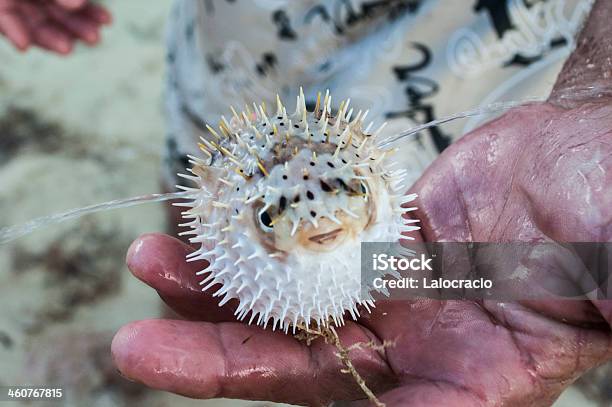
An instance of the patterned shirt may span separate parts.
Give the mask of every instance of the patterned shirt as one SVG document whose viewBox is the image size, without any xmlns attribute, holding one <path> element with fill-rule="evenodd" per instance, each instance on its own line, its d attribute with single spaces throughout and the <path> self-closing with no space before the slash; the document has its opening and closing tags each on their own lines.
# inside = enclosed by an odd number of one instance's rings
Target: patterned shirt
<svg viewBox="0 0 612 407">
<path fill-rule="evenodd" d="M 308 100 L 314 107 L 317 92 L 329 89 L 336 102 L 349 98 L 355 110 L 369 110 L 368 118 L 376 124 L 387 122 L 382 138 L 450 114 L 499 101 L 548 95 L 563 62 L 573 48 L 575 36 L 593 3 L 589 0 L 176 0 L 168 29 L 166 106 L 167 120 L 167 183 L 177 183 L 174 173 L 184 171 L 187 154 L 197 154 L 197 137 L 208 137 L 204 123 L 217 124 L 222 114 L 228 116 L 230 104 L 240 109 L 255 102 L 273 106 L 277 92 L 284 101 L 294 101 L 301 85 Z M 447 146 L 487 117 L 477 117 L 428 129 L 400 143 L 397 157 L 415 180 L 429 163 Z"/>
</svg>

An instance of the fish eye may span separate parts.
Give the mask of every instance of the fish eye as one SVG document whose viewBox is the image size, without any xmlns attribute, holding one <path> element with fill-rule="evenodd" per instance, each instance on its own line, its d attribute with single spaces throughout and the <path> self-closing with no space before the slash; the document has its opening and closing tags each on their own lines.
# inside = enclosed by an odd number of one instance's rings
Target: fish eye
<svg viewBox="0 0 612 407">
<path fill-rule="evenodd" d="M 273 230 L 272 218 L 271 217 L 269 211 L 265 211 L 259 214 L 259 222 L 261 227 L 265 232 L 269 232 Z"/>
</svg>

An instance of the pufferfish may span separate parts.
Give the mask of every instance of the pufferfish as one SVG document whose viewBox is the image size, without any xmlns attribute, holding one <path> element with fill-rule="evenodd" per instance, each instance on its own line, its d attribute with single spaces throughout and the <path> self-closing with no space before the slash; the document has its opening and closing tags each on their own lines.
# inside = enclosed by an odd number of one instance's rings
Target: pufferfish
<svg viewBox="0 0 612 407">
<path fill-rule="evenodd" d="M 349 109 L 350 100 L 341 103 L 336 112 L 332 111 L 331 97 L 327 91 L 322 101 L 319 93 L 314 111 L 307 111 L 304 94 L 300 89 L 294 114 L 289 114 L 277 95 L 276 114 L 268 113 L 264 105 L 254 105 L 239 114 L 232 106 L 232 120 L 222 117 L 218 131 L 207 125 L 211 139 L 202 138 L 199 146 L 205 157 L 190 157 L 191 175 L 178 174 L 195 183 L 195 187 L 180 187 L 192 193 L 188 202 L 174 204 L 188 208 L 183 212 L 185 233 L 199 249 L 188 255 L 188 261 L 205 260 L 210 264 L 197 274 L 205 277 L 201 282 L 204 291 L 214 288 L 213 296 L 220 297 L 220 307 L 233 298 L 239 302 L 234 314 L 241 320 L 281 329 L 286 332 L 292 327 L 342 325 L 347 311 L 354 320 L 359 316 L 359 304 L 368 312 L 374 305 L 371 287 L 362 287 L 360 247 L 362 242 L 392 242 L 408 238 L 405 233 L 419 229 L 405 214 L 417 208 L 407 206 L 417 195 L 404 195 L 406 171 L 395 167 L 388 159 L 389 152 L 377 149 L 375 139 L 384 126 L 370 133 L 372 125 L 362 128 L 367 112 L 360 112 L 352 119 L 353 109 Z"/>
</svg>

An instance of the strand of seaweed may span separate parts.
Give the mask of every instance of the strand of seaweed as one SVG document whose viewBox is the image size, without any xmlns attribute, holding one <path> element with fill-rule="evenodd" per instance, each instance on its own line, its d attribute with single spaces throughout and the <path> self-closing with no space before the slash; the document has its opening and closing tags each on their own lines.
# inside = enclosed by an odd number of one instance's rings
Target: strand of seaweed
<svg viewBox="0 0 612 407">
<path fill-rule="evenodd" d="M 12 226 L 0 229 L 0 245 L 5 244 L 11 241 L 27 235 L 40 228 L 99 212 L 115 209 L 124 208 L 140 205 L 146 203 L 159 202 L 178 199 L 188 199 L 193 192 L 185 191 L 160 194 L 156 193 L 123 199 L 114 200 L 102 203 L 74 209 L 65 212 L 37 218 L 21 225 Z"/>
<path fill-rule="evenodd" d="M 379 148 L 385 148 L 394 143 L 400 140 L 418 133 L 429 128 L 437 126 L 459 119 L 500 112 L 505 111 L 530 103 L 545 102 L 547 98 L 537 97 L 528 97 L 518 101 L 498 102 L 457 113 L 414 127 L 398 134 L 384 139 L 378 145 Z M 566 101 L 584 99 L 597 99 L 612 96 L 612 90 L 600 85 L 595 86 L 576 86 L 568 88 L 555 94 L 556 98 L 561 101 Z"/>
<path fill-rule="evenodd" d="M 65 212 L 36 218 L 24 224 L 11 226 L 0 229 L 0 246 L 29 234 L 41 228 L 78 218 L 90 214 L 110 210 L 134 206 L 149 203 L 189 198 L 194 192 L 182 191 L 162 194 L 156 193 L 123 199 L 114 200 L 85 207 L 73 209 Z M 412 128 L 398 134 L 382 140 L 378 143 L 378 148 L 386 148 L 399 141 L 424 130 L 459 119 L 505 111 L 528 103 L 544 101 L 542 98 L 528 98 L 518 101 L 499 102 L 450 115 Z"/>
<path fill-rule="evenodd" d="M 534 98 L 528 98 L 518 101 L 497 102 L 483 107 L 480 107 L 457 113 L 438 119 L 429 122 L 422 125 L 417 126 L 393 136 L 385 138 L 378 143 L 379 148 L 385 148 L 398 141 L 427 129 L 459 119 L 505 111 L 528 103 L 539 102 L 543 102 L 542 98 Z"/>
<path fill-rule="evenodd" d="M 344 346 L 336 330 L 330 325 L 315 329 L 309 328 L 303 325 L 298 326 L 299 332 L 294 337 L 298 340 L 305 342 L 306 346 L 310 346 L 313 341 L 318 338 L 323 338 L 326 343 L 331 344 L 335 347 L 337 351 L 335 355 L 344 366 L 340 373 L 350 374 L 356 383 L 371 403 L 376 407 L 385 407 L 386 405 L 380 401 L 373 391 L 368 386 L 364 378 L 356 369 L 351 358 L 349 353 L 354 350 L 364 348 L 368 348 L 378 352 L 384 352 L 387 348 L 395 346 L 395 341 L 385 341 L 381 344 L 376 344 L 373 340 L 367 343 L 363 342 L 358 342 L 348 347 Z"/>
</svg>

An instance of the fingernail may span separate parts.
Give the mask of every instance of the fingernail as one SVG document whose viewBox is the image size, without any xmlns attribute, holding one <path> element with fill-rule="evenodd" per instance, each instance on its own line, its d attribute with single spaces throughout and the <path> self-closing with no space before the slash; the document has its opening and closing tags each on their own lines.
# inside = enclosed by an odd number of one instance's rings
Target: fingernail
<svg viewBox="0 0 612 407">
<path fill-rule="evenodd" d="M 130 246 L 127 252 L 126 257 L 126 263 L 129 268 L 134 274 L 139 254 L 141 250 L 144 245 L 144 240 L 147 236 L 141 236 L 134 241 Z"/>
<path fill-rule="evenodd" d="M 58 42 L 57 48 L 56 48 L 58 52 L 64 55 L 71 53 L 72 49 L 72 44 L 70 43 L 64 42 L 60 42 L 59 44 Z"/>
<path fill-rule="evenodd" d="M 93 31 L 94 32 L 89 32 L 86 34 L 84 39 L 87 44 L 89 45 L 93 45 L 97 44 L 99 40 L 99 36 L 97 32 Z"/>
<path fill-rule="evenodd" d="M 77 9 L 83 7 L 86 2 L 86 0 L 58 0 L 57 3 L 58 3 L 65 8 L 70 9 Z"/>
</svg>

